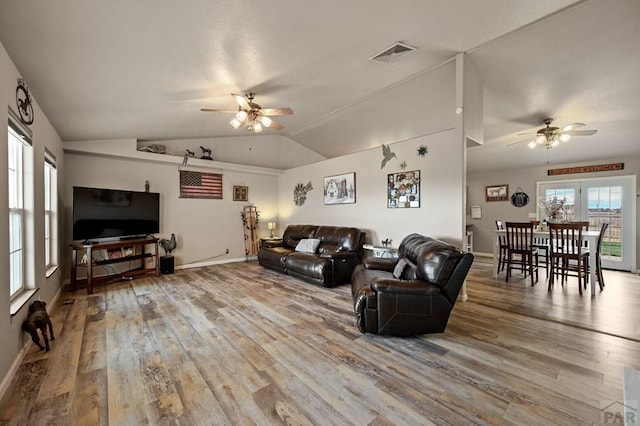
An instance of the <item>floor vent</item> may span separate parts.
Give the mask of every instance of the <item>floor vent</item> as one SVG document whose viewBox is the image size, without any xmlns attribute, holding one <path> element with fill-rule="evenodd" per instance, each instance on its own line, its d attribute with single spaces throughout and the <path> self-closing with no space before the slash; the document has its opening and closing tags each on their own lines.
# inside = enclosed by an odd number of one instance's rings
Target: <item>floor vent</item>
<svg viewBox="0 0 640 426">
<path fill-rule="evenodd" d="M 395 44 L 370 58 L 368 59 L 375 61 L 386 63 L 390 63 L 407 54 L 415 50 L 416 48 L 406 44 L 399 42 L 395 43 Z"/>
</svg>

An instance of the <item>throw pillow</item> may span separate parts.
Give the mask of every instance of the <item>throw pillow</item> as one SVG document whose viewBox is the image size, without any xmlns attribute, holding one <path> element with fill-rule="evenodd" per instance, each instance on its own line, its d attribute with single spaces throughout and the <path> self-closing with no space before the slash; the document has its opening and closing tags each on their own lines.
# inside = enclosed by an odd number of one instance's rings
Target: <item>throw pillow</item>
<svg viewBox="0 0 640 426">
<path fill-rule="evenodd" d="M 310 253 L 316 253 L 318 247 L 320 243 L 320 239 L 301 239 L 297 245 L 295 249 L 295 251 L 299 252 Z"/>
<path fill-rule="evenodd" d="M 409 266 L 407 262 L 404 258 L 400 258 L 397 263 L 395 267 L 393 272 L 393 276 L 397 279 L 402 279 L 406 268 Z"/>
</svg>

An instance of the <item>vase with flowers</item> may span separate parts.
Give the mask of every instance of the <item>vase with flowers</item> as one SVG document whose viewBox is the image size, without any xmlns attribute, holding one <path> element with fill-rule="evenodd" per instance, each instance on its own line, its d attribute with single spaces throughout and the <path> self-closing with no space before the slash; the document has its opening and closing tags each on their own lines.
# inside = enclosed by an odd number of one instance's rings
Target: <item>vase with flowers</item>
<svg viewBox="0 0 640 426">
<path fill-rule="evenodd" d="M 560 199 L 555 196 L 541 200 L 539 205 L 540 211 L 545 215 L 547 222 L 558 223 L 565 221 L 566 212 L 564 207 L 568 199 L 564 198 Z"/>
</svg>

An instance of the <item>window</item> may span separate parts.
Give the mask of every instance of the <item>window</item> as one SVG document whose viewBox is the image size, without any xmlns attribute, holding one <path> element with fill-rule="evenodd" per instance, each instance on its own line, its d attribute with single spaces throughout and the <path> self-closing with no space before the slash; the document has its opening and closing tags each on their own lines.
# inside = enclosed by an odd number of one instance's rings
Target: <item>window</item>
<svg viewBox="0 0 640 426">
<path fill-rule="evenodd" d="M 57 174 L 55 158 L 49 151 L 45 150 L 44 177 L 44 184 L 45 242 L 45 268 L 48 269 L 55 267 L 58 262 L 57 237 Z"/>
<path fill-rule="evenodd" d="M 25 187 L 25 175 L 28 171 L 27 160 L 31 158 L 31 149 L 30 140 L 22 130 L 10 120 L 8 128 L 8 196 L 9 218 L 9 256 L 10 278 L 9 288 L 11 301 L 25 289 L 25 266 L 26 262 L 25 237 L 27 227 L 25 221 L 27 214 L 25 199 L 25 195 L 28 191 Z"/>
</svg>

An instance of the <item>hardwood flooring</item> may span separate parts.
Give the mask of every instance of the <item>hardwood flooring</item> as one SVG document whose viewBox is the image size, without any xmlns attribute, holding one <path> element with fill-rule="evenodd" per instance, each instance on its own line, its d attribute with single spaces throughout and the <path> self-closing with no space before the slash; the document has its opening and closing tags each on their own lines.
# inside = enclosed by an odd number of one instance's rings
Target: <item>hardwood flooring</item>
<svg viewBox="0 0 640 426">
<path fill-rule="evenodd" d="M 304 425 L 547 424 L 599 424 L 607 404 L 622 400 L 623 367 L 640 369 L 639 318 L 640 280 L 636 275 L 606 272 L 607 288 L 594 298 L 578 295 L 577 284 L 556 287 L 548 294 L 544 281 L 532 288 L 526 280 L 507 282 L 491 277 L 491 263 L 477 260 L 468 280 L 469 301 L 456 303 L 446 333 L 406 338 L 360 335 L 355 325 L 349 285 L 327 290 L 265 269 L 253 262 L 179 270 L 172 274 L 98 286 L 92 296 L 81 290 L 63 294 L 52 314 L 56 336 L 51 352 L 40 352 L 33 344 L 0 404 L 0 425 L 124 425 L 157 424 L 213 425 L 278 424 Z"/>
</svg>

